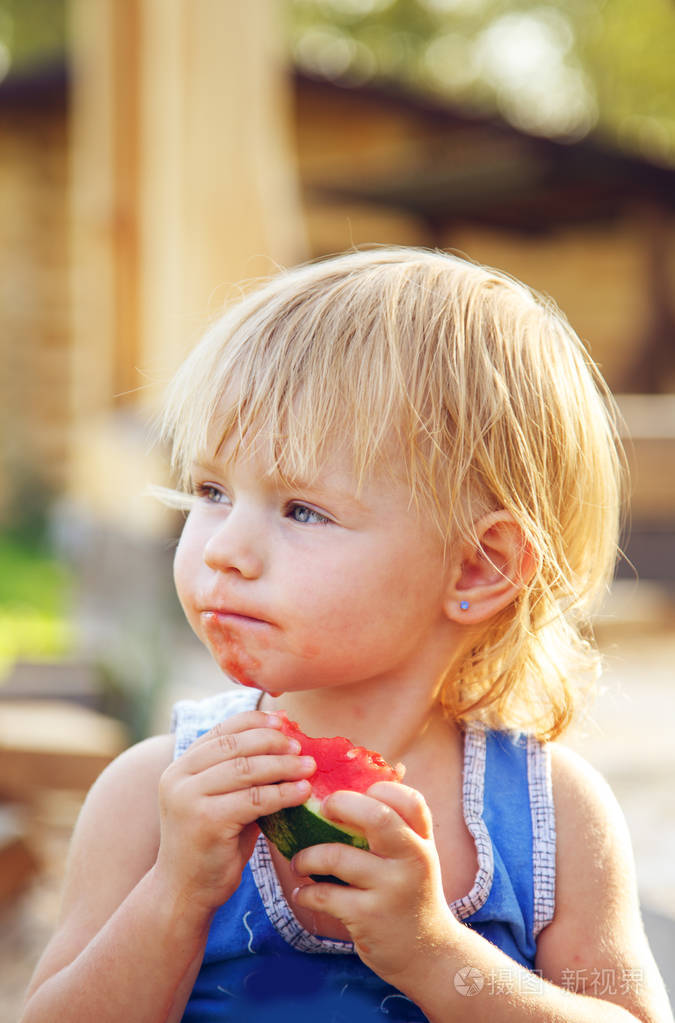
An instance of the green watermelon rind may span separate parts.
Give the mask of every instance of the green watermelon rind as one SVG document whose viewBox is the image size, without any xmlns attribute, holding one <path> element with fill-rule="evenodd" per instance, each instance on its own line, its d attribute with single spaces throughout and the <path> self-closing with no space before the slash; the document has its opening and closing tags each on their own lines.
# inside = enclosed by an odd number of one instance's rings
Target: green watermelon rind
<svg viewBox="0 0 675 1023">
<path fill-rule="evenodd" d="M 322 816 L 319 811 L 321 801 L 311 796 L 305 804 L 286 808 L 271 814 L 260 817 L 257 822 L 262 832 L 289 861 L 298 851 L 313 845 L 327 843 L 340 843 L 367 850 L 368 844 L 365 836 L 346 827 L 338 825 Z M 313 880 L 344 884 L 340 879 L 330 875 L 311 875 Z"/>
</svg>

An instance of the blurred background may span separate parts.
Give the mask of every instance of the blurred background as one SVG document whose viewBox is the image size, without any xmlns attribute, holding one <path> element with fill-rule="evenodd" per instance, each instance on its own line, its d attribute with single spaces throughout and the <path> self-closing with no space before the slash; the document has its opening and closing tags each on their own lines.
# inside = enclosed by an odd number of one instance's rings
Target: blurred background
<svg viewBox="0 0 675 1023">
<path fill-rule="evenodd" d="M 596 629 L 608 665 L 603 688 L 591 715 L 567 739 L 607 775 L 625 812 L 632 835 L 647 929 L 673 994 L 675 987 L 675 304 L 675 6 L 666 0 L 353 0 L 0 0 L 0 1018 L 16 1019 L 23 989 L 54 924 L 67 841 L 84 793 L 104 765 L 131 741 L 167 727 L 171 702 L 180 695 L 209 693 L 223 683 L 184 625 L 171 586 L 171 559 L 181 520 L 144 494 L 148 483 L 168 483 L 165 452 L 153 444 L 151 427 L 165 383 L 207 323 L 244 282 L 289 265 L 357 245 L 397 243 L 454 249 L 508 271 L 557 299 L 599 363 L 623 410 L 633 474 L 632 514 L 623 560 Z"/>
</svg>

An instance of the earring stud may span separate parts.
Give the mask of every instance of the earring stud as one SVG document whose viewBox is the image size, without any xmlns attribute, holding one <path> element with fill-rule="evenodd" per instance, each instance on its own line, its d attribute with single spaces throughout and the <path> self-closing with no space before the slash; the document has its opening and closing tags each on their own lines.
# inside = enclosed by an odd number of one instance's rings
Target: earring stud
<svg viewBox="0 0 675 1023">
<path fill-rule="evenodd" d="M 460 610 L 465 611 L 469 609 L 469 602 L 466 600 L 461 600 L 459 604 Z"/>
</svg>

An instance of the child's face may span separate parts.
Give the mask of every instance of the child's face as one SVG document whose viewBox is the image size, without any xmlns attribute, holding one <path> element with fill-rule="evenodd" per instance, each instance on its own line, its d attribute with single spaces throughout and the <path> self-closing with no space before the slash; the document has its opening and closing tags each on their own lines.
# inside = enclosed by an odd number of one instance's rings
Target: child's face
<svg viewBox="0 0 675 1023">
<path fill-rule="evenodd" d="M 385 474 L 373 476 L 355 497 L 356 483 L 348 460 L 336 452 L 324 462 L 320 475 L 310 483 L 286 484 L 276 476 L 266 476 L 267 466 L 260 455 L 246 450 L 229 465 L 222 459 L 192 467 L 196 501 L 186 523 L 174 562 L 177 591 L 190 625 L 226 674 L 246 685 L 254 685 L 272 694 L 364 682 L 414 679 L 447 659 L 452 627 L 442 609 L 448 572 L 441 538 L 429 519 L 409 506 L 409 487 Z"/>
</svg>

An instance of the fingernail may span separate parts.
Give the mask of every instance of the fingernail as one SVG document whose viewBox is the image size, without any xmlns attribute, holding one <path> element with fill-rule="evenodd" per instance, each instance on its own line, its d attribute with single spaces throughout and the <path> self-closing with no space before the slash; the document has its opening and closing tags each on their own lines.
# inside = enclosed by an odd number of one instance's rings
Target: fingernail
<svg viewBox="0 0 675 1023">
<path fill-rule="evenodd" d="M 303 768 L 310 770 L 316 770 L 316 762 L 312 756 L 305 755 L 300 758 L 300 762 Z"/>
<path fill-rule="evenodd" d="M 300 742 L 296 739 L 292 738 L 288 740 L 290 748 L 293 753 L 299 753 L 302 749 Z"/>
<path fill-rule="evenodd" d="M 269 727 L 278 727 L 282 724 L 281 719 L 278 715 L 271 713 L 267 714 L 267 723 Z"/>
</svg>

